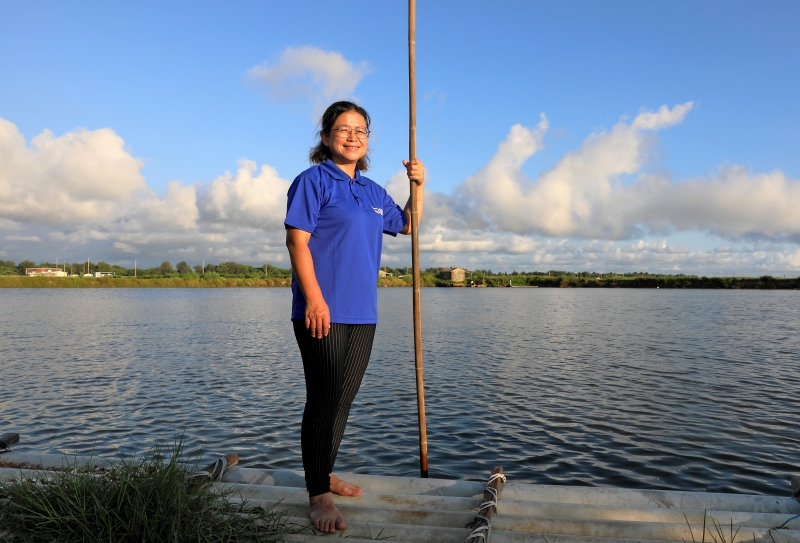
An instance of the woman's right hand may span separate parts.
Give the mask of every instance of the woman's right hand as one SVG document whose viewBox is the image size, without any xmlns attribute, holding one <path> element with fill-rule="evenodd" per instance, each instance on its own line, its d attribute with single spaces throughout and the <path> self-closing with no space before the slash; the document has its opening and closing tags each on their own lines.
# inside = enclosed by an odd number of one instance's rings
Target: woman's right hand
<svg viewBox="0 0 800 543">
<path fill-rule="evenodd" d="M 328 306 L 323 298 L 321 297 L 315 300 L 306 300 L 305 321 L 306 327 L 313 338 L 322 339 L 323 336 L 327 336 L 330 330 L 330 314 Z"/>
<path fill-rule="evenodd" d="M 311 233 L 294 228 L 288 228 L 286 232 L 286 244 L 289 251 L 294 276 L 298 283 L 306 301 L 305 318 L 305 324 L 312 337 L 320 339 L 328 335 L 330 328 L 330 312 L 328 306 L 323 297 L 315 273 L 312 255 L 308 247 Z"/>
</svg>

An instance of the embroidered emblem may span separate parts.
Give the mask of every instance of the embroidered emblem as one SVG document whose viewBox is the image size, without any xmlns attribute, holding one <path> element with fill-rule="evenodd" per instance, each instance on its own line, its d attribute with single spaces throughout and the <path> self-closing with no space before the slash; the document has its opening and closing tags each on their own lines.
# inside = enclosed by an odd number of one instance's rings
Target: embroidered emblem
<svg viewBox="0 0 800 543">
<path fill-rule="evenodd" d="M 382 216 L 383 214 L 383 209 L 381 208 L 377 208 L 373 206 L 373 210 L 378 214 Z"/>
</svg>

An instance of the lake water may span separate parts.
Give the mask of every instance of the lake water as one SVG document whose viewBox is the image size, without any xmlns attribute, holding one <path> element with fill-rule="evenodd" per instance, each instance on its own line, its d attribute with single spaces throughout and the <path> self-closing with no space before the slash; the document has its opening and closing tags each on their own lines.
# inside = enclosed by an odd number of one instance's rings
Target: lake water
<svg viewBox="0 0 800 543">
<path fill-rule="evenodd" d="M 592 289 L 430 289 L 422 290 L 423 340 L 431 477 L 485 480 L 493 466 L 502 464 L 511 481 L 521 482 L 779 494 L 790 495 L 788 476 L 800 472 L 800 292 Z M 158 441 L 171 443 L 176 432 L 185 432 L 188 452 L 205 456 L 237 452 L 245 466 L 300 469 L 299 430 L 304 398 L 303 372 L 289 320 L 290 289 L 5 289 L 0 294 L 0 433 L 20 432 L 19 452 L 112 453 L 116 450 L 145 449 Z M 419 474 L 410 289 L 379 290 L 380 321 L 370 366 L 354 406 L 336 468 L 340 471 L 410 476 Z"/>
</svg>

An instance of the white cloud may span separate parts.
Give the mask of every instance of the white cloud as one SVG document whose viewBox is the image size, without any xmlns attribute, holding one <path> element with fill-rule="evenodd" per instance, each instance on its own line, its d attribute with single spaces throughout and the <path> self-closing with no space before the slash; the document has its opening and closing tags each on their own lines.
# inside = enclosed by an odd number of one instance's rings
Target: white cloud
<svg viewBox="0 0 800 543">
<path fill-rule="evenodd" d="M 635 129 L 640 130 L 656 130 L 678 124 L 682 122 L 686 114 L 693 108 L 693 102 L 676 105 L 670 110 L 667 105 L 662 105 L 657 112 L 650 112 L 643 109 L 630 125 Z"/>
<path fill-rule="evenodd" d="M 554 270 L 585 270 L 603 272 L 643 271 L 708 275 L 745 275 L 777 274 L 785 271 L 794 276 L 800 271 L 800 250 L 782 248 L 765 250 L 757 245 L 737 244 L 706 250 L 693 250 L 685 245 L 673 244 L 665 240 L 642 239 L 631 242 L 544 238 L 491 232 L 482 240 L 477 236 L 464 236 L 452 233 L 441 238 L 421 236 L 421 247 L 425 266 L 443 266 L 458 265 L 472 269 L 541 271 Z M 395 243 L 382 260 L 385 265 L 395 266 L 408 264 L 410 257 L 409 247 Z"/>
<path fill-rule="evenodd" d="M 4 218 L 0 217 L 0 230 L 19 230 L 23 228 L 21 223 Z"/>
<path fill-rule="evenodd" d="M 549 126 L 546 117 L 542 113 L 540 122 L 536 129 L 529 129 L 519 124 L 512 126 L 506 140 L 500 143 L 496 152 L 487 164 L 462 184 L 458 191 L 471 204 L 469 207 L 503 230 L 517 233 L 525 233 L 535 229 L 534 224 L 542 220 L 541 215 L 544 210 L 540 208 L 541 196 L 531 194 L 532 185 L 523 178 L 520 170 L 525 161 L 542 148 L 542 139 Z M 542 186 L 545 195 L 552 205 L 562 198 L 546 186 Z M 560 219 L 555 216 L 544 220 L 558 223 Z M 540 215 L 535 220 L 531 223 L 532 215 Z M 468 210 L 466 208 L 461 211 L 466 215 Z"/>
<path fill-rule="evenodd" d="M 253 82 L 265 85 L 270 96 L 277 100 L 300 96 L 307 98 L 318 109 L 337 99 L 349 98 L 362 78 L 371 70 L 366 62 L 354 63 L 347 60 L 339 52 L 327 51 L 311 45 L 295 48 L 288 48 L 282 51 L 277 61 L 271 64 L 267 62 L 249 69 L 248 74 Z"/>
<path fill-rule="evenodd" d="M 267 165 L 263 165 L 259 173 L 254 176 L 257 167 L 254 162 L 241 159 L 237 173 L 233 176 L 228 172 L 214 179 L 202 193 L 201 206 L 205 217 L 208 221 L 221 224 L 236 225 L 260 229 L 281 228 L 286 211 L 286 196 L 290 183 L 280 177 L 275 169 Z"/>
<path fill-rule="evenodd" d="M 622 217 L 627 221 L 644 225 L 652 230 L 669 229 L 681 231 L 692 230 L 709 231 L 723 236 L 769 238 L 796 237 L 800 234 L 800 180 L 787 178 L 783 172 L 775 171 L 765 174 L 754 174 L 739 166 L 728 166 L 708 179 L 691 180 L 675 183 L 663 178 L 641 175 L 639 183 L 632 185 L 625 195 L 628 212 Z"/>
<path fill-rule="evenodd" d="M 410 194 L 410 182 L 405 168 L 401 168 L 391 176 L 388 183 L 384 187 L 387 192 L 398 205 L 404 206 L 408 199 Z"/>
<path fill-rule="evenodd" d="M 430 262 L 448 266 L 456 262 L 483 267 L 489 263 L 505 269 L 559 269 L 600 269 L 621 266 L 625 269 L 716 270 L 726 266 L 759 271 L 796 269 L 796 249 L 791 245 L 800 239 L 800 180 L 789 179 L 780 171 L 757 175 L 739 166 L 727 166 L 707 178 L 676 181 L 644 172 L 654 139 L 653 132 L 681 123 L 692 107 L 692 102 L 672 107 L 663 106 L 654 112 L 642 111 L 630 122 L 621 121 L 610 130 L 589 135 L 578 149 L 561 157 L 553 167 L 532 180 L 523 175 L 522 164 L 542 148 L 548 124 L 544 114 L 537 128 L 514 125 L 489 162 L 464 181 L 451 196 L 428 190 L 420 240 L 422 251 Z M 693 251 L 689 246 L 671 243 L 662 236 L 678 232 L 699 233 L 727 238 L 729 247 Z M 386 242 L 386 262 L 405 262 L 408 249 L 401 239 Z M 404 181 L 399 171 L 385 187 L 396 198 Z M 772 239 L 777 245 L 765 247 Z"/>
<path fill-rule="evenodd" d="M 29 147 L 13 123 L 0 118 L 0 193 L 4 194 L 0 201 L 0 216 L 7 221 L 32 221 L 38 223 L 91 223 L 109 217 L 117 203 L 126 201 L 138 190 L 146 189 L 145 182 L 139 171 L 143 165 L 141 161 L 130 156 L 124 149 L 124 141 L 110 129 L 90 131 L 82 129 L 57 137 L 47 130 L 32 139 Z"/>
<path fill-rule="evenodd" d="M 787 178 L 782 172 L 754 173 L 740 166 L 726 166 L 705 178 L 676 181 L 645 171 L 656 131 L 682 122 L 692 103 L 641 112 L 633 119 L 587 137 L 579 148 L 559 158 L 551 169 L 530 180 L 523 172 L 524 163 L 543 147 L 549 123 L 543 114 L 537 127 L 512 126 L 492 158 L 449 195 L 428 189 L 420 238 L 423 266 L 456 264 L 472 268 L 534 270 L 560 269 L 669 271 L 691 273 L 796 273 L 800 267 L 800 180 Z M 0 240 L 0 252 L 17 259 L 104 260 L 121 264 L 186 260 L 195 263 L 230 260 L 287 265 L 283 223 L 288 182 L 273 167 L 242 159 L 237 169 L 199 183 L 170 182 L 163 198 L 147 187 L 140 173 L 143 163 L 126 152 L 123 140 L 110 129 L 78 130 L 57 137 L 46 130 L 28 144 L 13 124 L 0 118 L 0 230 L 7 232 Z M 384 264 L 403 266 L 410 262 L 408 237 L 385 238 Z M 403 206 L 409 191 L 405 169 L 399 169 L 386 184 L 387 191 Z M 682 241 L 698 235 L 715 241 L 678 243 L 670 239 L 675 232 Z"/>
<path fill-rule="evenodd" d="M 630 236 L 639 225 L 624 221 L 627 189 L 619 183 L 620 176 L 635 174 L 642 168 L 648 141 L 642 130 L 655 130 L 680 122 L 692 106 L 691 102 L 669 109 L 663 106 L 657 113 L 641 112 L 630 125 L 620 121 L 611 131 L 590 135 L 578 150 L 567 154 L 535 181 L 528 180 L 521 172 L 522 164 L 543 147 L 541 142 L 548 125 L 544 114 L 536 130 L 515 125 L 488 164 L 468 179 L 459 189 L 463 197 L 469 200 L 472 208 L 501 230 L 522 234 L 538 234 L 548 236 L 575 236 L 589 238 L 620 239 Z"/>
<path fill-rule="evenodd" d="M 35 242 L 39 242 L 43 241 L 37 236 L 26 236 L 10 235 L 5 237 L 5 241 L 18 241 Z"/>
<path fill-rule="evenodd" d="M 48 258 L 53 252 L 69 259 L 73 253 L 83 258 L 87 253 L 111 262 L 135 255 L 160 260 L 170 254 L 213 258 L 236 257 L 251 261 L 257 255 L 273 255 L 276 261 L 284 250 L 282 223 L 289 182 L 279 177 L 274 168 L 265 165 L 258 169 L 254 162 L 243 160 L 234 174 L 226 173 L 207 183 L 187 184 L 171 180 L 163 198 L 147 187 L 140 173 L 143 163 L 125 151 L 123 140 L 109 129 L 90 131 L 82 129 L 56 137 L 48 131 L 32 139 L 29 147 L 13 123 L 0 118 L 0 230 L 15 232 L 2 238 L 2 249 L 25 257 Z M 44 253 L 38 257 L 32 254 L 30 242 L 36 242 Z"/>
<path fill-rule="evenodd" d="M 143 223 L 142 227 L 150 229 L 188 230 L 196 227 L 199 214 L 195 187 L 182 185 L 179 181 L 172 181 L 167 184 L 166 197 L 162 199 L 151 193 L 147 198 L 135 203 L 136 208 L 131 214 Z"/>
<path fill-rule="evenodd" d="M 800 180 L 787 179 L 781 171 L 754 175 L 741 166 L 727 167 L 711 178 L 678 182 L 643 172 L 650 136 L 642 132 L 657 130 L 680 123 L 693 105 L 689 102 L 670 109 L 663 105 L 657 112 L 642 111 L 630 124 L 619 122 L 611 131 L 590 135 L 579 149 L 564 156 L 553 167 L 534 180 L 527 179 L 521 172 L 522 164 L 541 148 L 541 139 L 547 127 L 545 119 L 535 130 L 515 125 L 488 164 L 466 180 L 458 189 L 459 196 L 468 203 L 460 213 L 465 220 L 471 212 L 476 212 L 499 231 L 528 235 L 620 240 L 647 233 L 699 230 L 735 237 L 791 238 L 800 235 Z M 634 182 L 622 183 L 623 176 L 635 176 Z"/>
<path fill-rule="evenodd" d="M 115 241 L 112 245 L 113 248 L 124 253 L 135 254 L 139 252 L 136 248 L 123 242 Z"/>
<path fill-rule="evenodd" d="M 796 270 L 800 269 L 800 248 L 793 251 L 786 251 L 775 254 L 775 269 L 791 269 Z"/>
</svg>

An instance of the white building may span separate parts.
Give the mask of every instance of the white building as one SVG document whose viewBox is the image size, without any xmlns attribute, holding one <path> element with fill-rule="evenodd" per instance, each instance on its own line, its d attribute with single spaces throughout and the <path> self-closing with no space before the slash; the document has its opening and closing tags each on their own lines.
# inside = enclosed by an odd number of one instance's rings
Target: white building
<svg viewBox="0 0 800 543">
<path fill-rule="evenodd" d="M 26 276 L 37 276 L 60 277 L 66 277 L 68 273 L 58 268 L 26 268 Z"/>
</svg>

